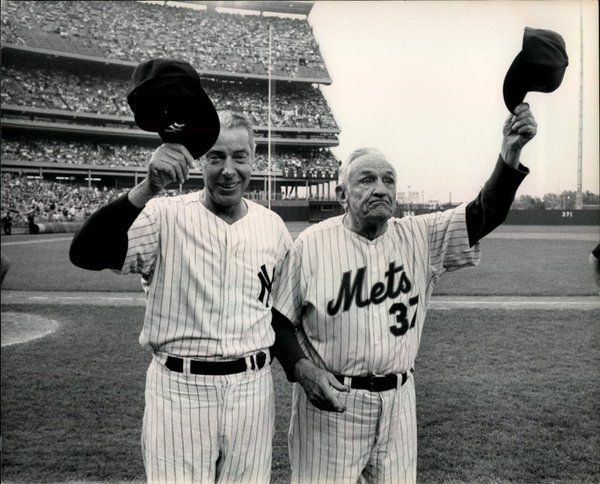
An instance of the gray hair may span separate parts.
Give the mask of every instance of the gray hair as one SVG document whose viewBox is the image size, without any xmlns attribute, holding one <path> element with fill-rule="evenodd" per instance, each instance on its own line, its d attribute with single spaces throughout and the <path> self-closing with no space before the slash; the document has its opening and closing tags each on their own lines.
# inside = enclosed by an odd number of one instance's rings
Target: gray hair
<svg viewBox="0 0 600 484">
<path fill-rule="evenodd" d="M 384 159 L 386 159 L 385 155 L 379 150 L 375 148 L 367 147 L 363 147 L 355 150 L 350 154 L 347 160 L 341 167 L 339 171 L 338 182 L 338 186 L 347 184 L 348 176 L 350 169 L 351 164 L 357 159 L 365 155 L 375 155 Z"/>
<path fill-rule="evenodd" d="M 249 119 L 245 115 L 229 110 L 222 110 L 218 112 L 221 129 L 234 129 L 240 127 L 246 130 L 248 134 L 252 154 L 254 154 L 255 149 L 254 134 L 252 125 Z"/>
</svg>

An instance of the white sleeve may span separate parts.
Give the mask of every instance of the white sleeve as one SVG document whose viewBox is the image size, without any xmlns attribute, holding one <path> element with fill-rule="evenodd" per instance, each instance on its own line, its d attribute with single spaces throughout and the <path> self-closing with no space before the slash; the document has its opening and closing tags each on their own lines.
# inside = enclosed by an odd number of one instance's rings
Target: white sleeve
<svg viewBox="0 0 600 484">
<path fill-rule="evenodd" d="M 429 214 L 424 216 L 426 223 L 429 242 L 429 252 L 430 266 L 434 274 L 439 275 L 446 271 L 453 271 L 464 267 L 477 265 L 480 260 L 480 249 L 479 242 L 470 248 L 466 220 L 466 202 L 453 209 Z"/>
<path fill-rule="evenodd" d="M 277 244 L 278 250 L 276 258 L 275 273 L 275 278 L 274 283 L 276 283 L 278 275 L 281 273 L 284 263 L 285 257 L 294 243 L 285 224 L 281 219 L 280 224 L 279 236 Z"/>
<path fill-rule="evenodd" d="M 276 273 L 277 283 L 274 290 L 273 297 L 273 308 L 285 316 L 296 326 L 300 324 L 301 317 L 304 298 L 303 291 L 305 287 L 302 266 L 301 250 L 297 240 L 289 250 L 283 260 L 279 273 Z"/>
<path fill-rule="evenodd" d="M 146 205 L 142 211 L 138 216 L 128 231 L 128 248 L 124 263 L 121 272 L 125 274 L 130 273 L 139 273 L 143 275 L 148 275 L 153 272 L 158 250 L 159 236 L 159 229 L 156 203 L 152 199 Z"/>
</svg>

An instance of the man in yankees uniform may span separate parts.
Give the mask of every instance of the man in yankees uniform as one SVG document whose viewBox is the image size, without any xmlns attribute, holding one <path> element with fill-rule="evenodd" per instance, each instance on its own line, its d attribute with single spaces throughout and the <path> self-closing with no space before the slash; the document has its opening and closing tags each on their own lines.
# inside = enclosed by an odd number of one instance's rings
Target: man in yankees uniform
<svg viewBox="0 0 600 484">
<path fill-rule="evenodd" d="M 295 381 L 289 437 L 292 482 L 416 482 L 416 411 L 413 372 L 428 303 L 437 280 L 445 272 L 477 264 L 480 258 L 478 241 L 505 220 L 517 188 L 529 170 L 519 163 L 520 150 L 536 133 L 536 124 L 527 104 L 521 104 L 505 123 L 501 155 L 491 176 L 475 200 L 451 210 L 414 217 L 394 218 L 397 173 L 381 152 L 375 149 L 359 149 L 352 153 L 341 171 L 336 194 L 346 213 L 308 228 L 296 239 L 283 264 L 280 283 L 274 293 L 274 309 L 278 356 L 290 380 Z"/>
<path fill-rule="evenodd" d="M 255 149 L 251 124 L 241 115 L 226 111 L 219 113 L 220 133 L 216 142 L 202 159 L 205 190 L 174 197 L 153 198 L 171 182 L 184 183 L 195 161 L 182 144 L 163 144 L 152 155 L 145 180 L 120 198 L 100 209 L 91 216 L 72 242 L 70 258 L 77 266 L 94 270 L 107 268 L 142 275 L 147 294 L 146 313 L 139 343 L 154 355 L 147 373 L 145 409 L 142 432 L 142 445 L 145 468 L 149 482 L 269 482 L 271 469 L 271 446 L 274 423 L 274 399 L 269 350 L 276 337 L 271 325 L 270 293 L 275 268 L 291 245 L 291 239 L 283 222 L 276 214 L 242 197 L 249 183 Z"/>
</svg>

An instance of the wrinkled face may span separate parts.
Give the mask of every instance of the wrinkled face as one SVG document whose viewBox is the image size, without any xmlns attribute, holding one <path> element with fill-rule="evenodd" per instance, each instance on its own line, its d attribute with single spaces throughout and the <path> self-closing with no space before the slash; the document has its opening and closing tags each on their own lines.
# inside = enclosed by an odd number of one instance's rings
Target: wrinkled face
<svg viewBox="0 0 600 484">
<path fill-rule="evenodd" d="M 242 197 L 248 186 L 250 179 L 254 154 L 251 146 L 248 132 L 242 127 L 231 129 L 222 129 L 216 142 L 204 157 L 203 162 L 204 180 L 206 193 L 213 203 L 222 207 L 231 207 L 241 203 Z"/>
<path fill-rule="evenodd" d="M 396 174 L 394 169 L 387 160 L 376 154 L 367 154 L 353 161 L 349 169 L 345 186 L 341 185 L 336 188 L 338 199 L 344 208 L 350 215 L 358 226 L 362 227 L 375 224 L 382 224 L 392 216 L 396 207 Z"/>
</svg>

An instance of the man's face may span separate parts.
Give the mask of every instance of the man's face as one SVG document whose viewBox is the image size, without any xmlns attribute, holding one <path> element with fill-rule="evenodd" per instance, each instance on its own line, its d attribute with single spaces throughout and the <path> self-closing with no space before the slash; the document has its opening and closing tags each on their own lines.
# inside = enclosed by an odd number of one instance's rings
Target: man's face
<svg viewBox="0 0 600 484">
<path fill-rule="evenodd" d="M 346 186 L 340 186 L 336 189 L 339 200 L 356 224 L 362 227 L 369 225 L 385 223 L 394 213 L 396 206 L 396 176 L 394 168 L 384 158 L 376 154 L 367 154 L 353 161 L 348 172 Z"/>
<path fill-rule="evenodd" d="M 232 129 L 222 129 L 214 146 L 206 154 L 203 161 L 204 180 L 206 193 L 216 205 L 224 207 L 231 207 L 240 203 L 243 195 L 247 188 L 249 183 L 252 169 L 253 153 L 248 133 L 245 129 L 240 127 Z"/>
</svg>

